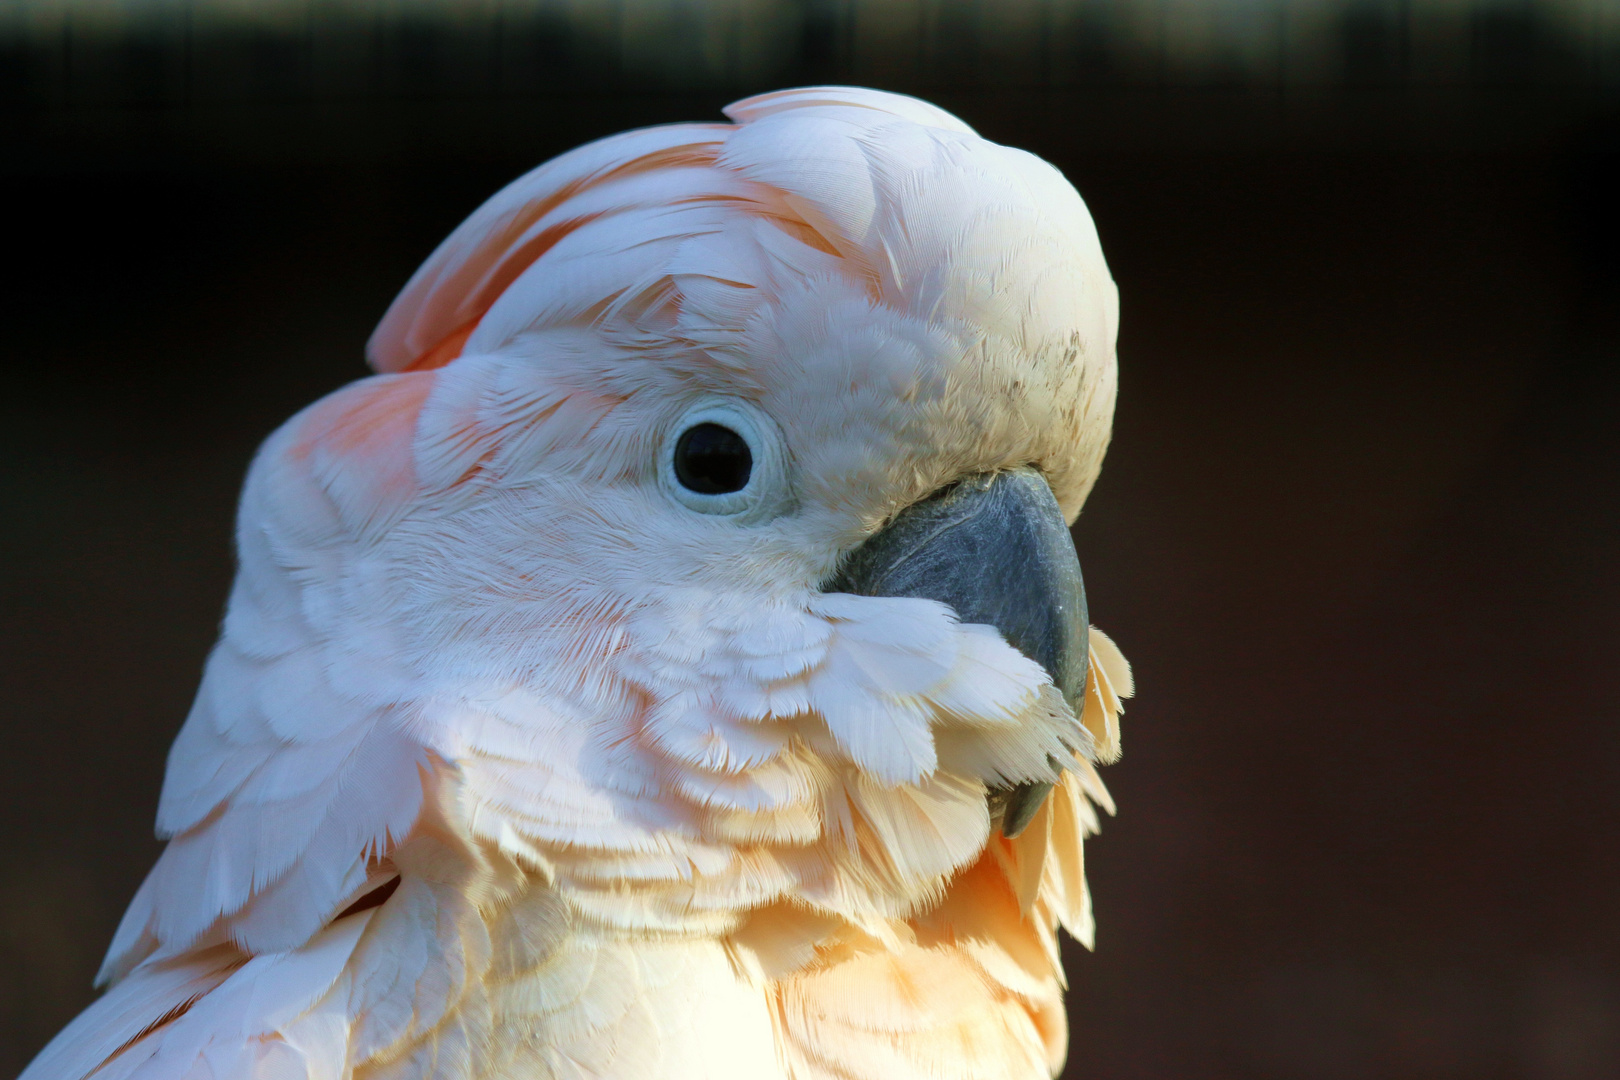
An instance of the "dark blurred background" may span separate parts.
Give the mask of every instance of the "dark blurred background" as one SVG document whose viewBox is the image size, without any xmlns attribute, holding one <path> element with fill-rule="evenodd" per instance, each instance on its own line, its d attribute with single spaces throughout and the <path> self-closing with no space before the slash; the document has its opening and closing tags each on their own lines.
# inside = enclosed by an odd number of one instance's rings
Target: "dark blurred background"
<svg viewBox="0 0 1620 1080">
<path fill-rule="evenodd" d="M 1088 852 L 1099 923 L 1097 953 L 1070 956 L 1073 1078 L 1620 1078 L 1620 317 L 1620 6 L 1448 0 L 624 0 L 51 2 L 0 7 L 0 365 L 0 835 L 0 1073 L 15 1070 L 92 996 L 89 981 L 118 916 L 159 849 L 150 832 L 166 748 L 185 713 L 229 583 L 232 503 L 254 445 L 299 406 L 363 373 L 362 343 L 394 292 L 441 237 L 499 184 L 562 149 L 632 125 L 716 117 L 727 100 L 780 85 L 845 81 L 917 93 L 1060 165 L 1089 201 L 1123 296 L 1118 437 L 1077 533 L 1097 620 L 1134 660 L 1141 692 L 1126 716 L 1125 759 L 1106 773 L 1122 810 Z"/>
</svg>

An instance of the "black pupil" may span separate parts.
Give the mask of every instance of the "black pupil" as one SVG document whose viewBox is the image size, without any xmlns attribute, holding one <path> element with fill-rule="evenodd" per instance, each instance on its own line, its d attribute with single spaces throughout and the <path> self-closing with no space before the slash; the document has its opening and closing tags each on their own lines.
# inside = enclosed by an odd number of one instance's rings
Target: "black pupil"
<svg viewBox="0 0 1620 1080">
<path fill-rule="evenodd" d="M 747 442 L 734 431 L 715 423 L 701 423 L 687 430 L 679 437 L 674 452 L 674 466 L 676 477 L 683 486 L 695 492 L 705 494 L 722 494 L 738 491 L 747 486 L 751 474 L 752 456 Z"/>
</svg>

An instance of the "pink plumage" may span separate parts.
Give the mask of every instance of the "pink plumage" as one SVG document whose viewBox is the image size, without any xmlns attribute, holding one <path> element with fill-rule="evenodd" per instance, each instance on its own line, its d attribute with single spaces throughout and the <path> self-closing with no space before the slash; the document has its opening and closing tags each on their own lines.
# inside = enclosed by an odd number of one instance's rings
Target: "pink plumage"
<svg viewBox="0 0 1620 1080">
<path fill-rule="evenodd" d="M 238 524 L 239 569 L 222 635 L 170 759 L 157 825 L 168 846 L 128 910 L 102 970 L 112 989 L 36 1059 L 24 1080 L 214 1077 L 1031 1077 L 1051 1074 L 1065 1053 L 1056 926 L 1091 941 L 1080 844 L 1109 800 L 1090 762 L 1112 759 L 1129 668 L 1098 632 L 1078 718 L 1039 663 L 934 599 L 823 592 L 847 553 L 918 502 L 964 477 L 1035 468 L 1072 521 L 1099 471 L 1113 411 L 1117 298 L 1083 202 L 1056 170 L 915 99 L 843 87 L 768 93 L 729 107 L 731 122 L 631 131 L 575 150 L 514 181 L 460 225 L 408 283 L 369 342 L 375 375 L 310 406 L 268 440 L 249 471 Z M 740 431 L 752 454 L 747 487 L 724 499 L 671 486 L 671 440 L 701 421 Z M 998 834 L 989 793 L 1039 782 L 1057 786 L 1016 840 Z"/>
</svg>

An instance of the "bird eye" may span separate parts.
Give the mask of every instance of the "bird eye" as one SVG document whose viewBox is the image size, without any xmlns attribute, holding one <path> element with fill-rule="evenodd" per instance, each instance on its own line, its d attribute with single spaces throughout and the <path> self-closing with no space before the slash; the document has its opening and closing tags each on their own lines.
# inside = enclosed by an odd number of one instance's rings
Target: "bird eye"
<svg viewBox="0 0 1620 1080">
<path fill-rule="evenodd" d="M 717 495 L 740 491 L 747 486 L 753 469 L 753 455 L 746 440 L 735 431 L 714 422 L 703 422 L 689 428 L 680 435 L 674 448 L 673 465 L 676 477 L 683 487 L 698 494 Z"/>
<path fill-rule="evenodd" d="M 773 418 L 756 404 L 735 398 L 714 396 L 693 405 L 670 426 L 661 447 L 660 482 L 667 494 L 686 509 L 702 514 L 724 517 L 742 525 L 765 521 L 787 512 L 795 505 L 790 454 L 783 435 Z"/>
</svg>

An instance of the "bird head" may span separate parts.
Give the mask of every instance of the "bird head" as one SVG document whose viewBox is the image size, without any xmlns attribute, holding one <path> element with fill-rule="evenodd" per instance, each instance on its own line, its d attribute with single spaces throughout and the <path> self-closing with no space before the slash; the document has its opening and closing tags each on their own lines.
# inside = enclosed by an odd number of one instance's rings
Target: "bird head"
<svg viewBox="0 0 1620 1080">
<path fill-rule="evenodd" d="M 171 761 L 159 826 L 180 845 L 217 827 L 264 773 L 260 759 L 229 767 L 253 730 L 296 744 L 353 734 L 322 822 L 349 821 L 330 845 L 332 863 L 305 922 L 331 916 L 432 806 L 439 822 L 546 875 L 597 916 L 684 926 L 785 899 L 859 921 L 914 911 L 983 850 L 995 828 L 1016 834 L 1066 766 L 1111 749 L 1111 722 L 1080 723 L 1088 647 L 1079 569 L 1067 531 L 1099 472 L 1115 397 L 1116 293 L 1083 201 L 1052 165 L 981 138 L 955 117 L 910 97 L 819 87 L 768 94 L 729 107 L 730 124 L 677 125 L 627 133 L 574 150 L 518 179 L 472 214 L 418 270 L 368 344 L 375 375 L 312 406 L 269 440 L 248 476 L 238 531 L 241 568 L 222 639 Z M 205 896 L 201 916 L 280 909 L 265 940 L 297 937 L 299 921 L 274 905 L 277 873 L 248 863 L 242 880 Z M 185 940 L 187 926 L 139 911 L 125 922 L 152 940 Z"/>
</svg>

